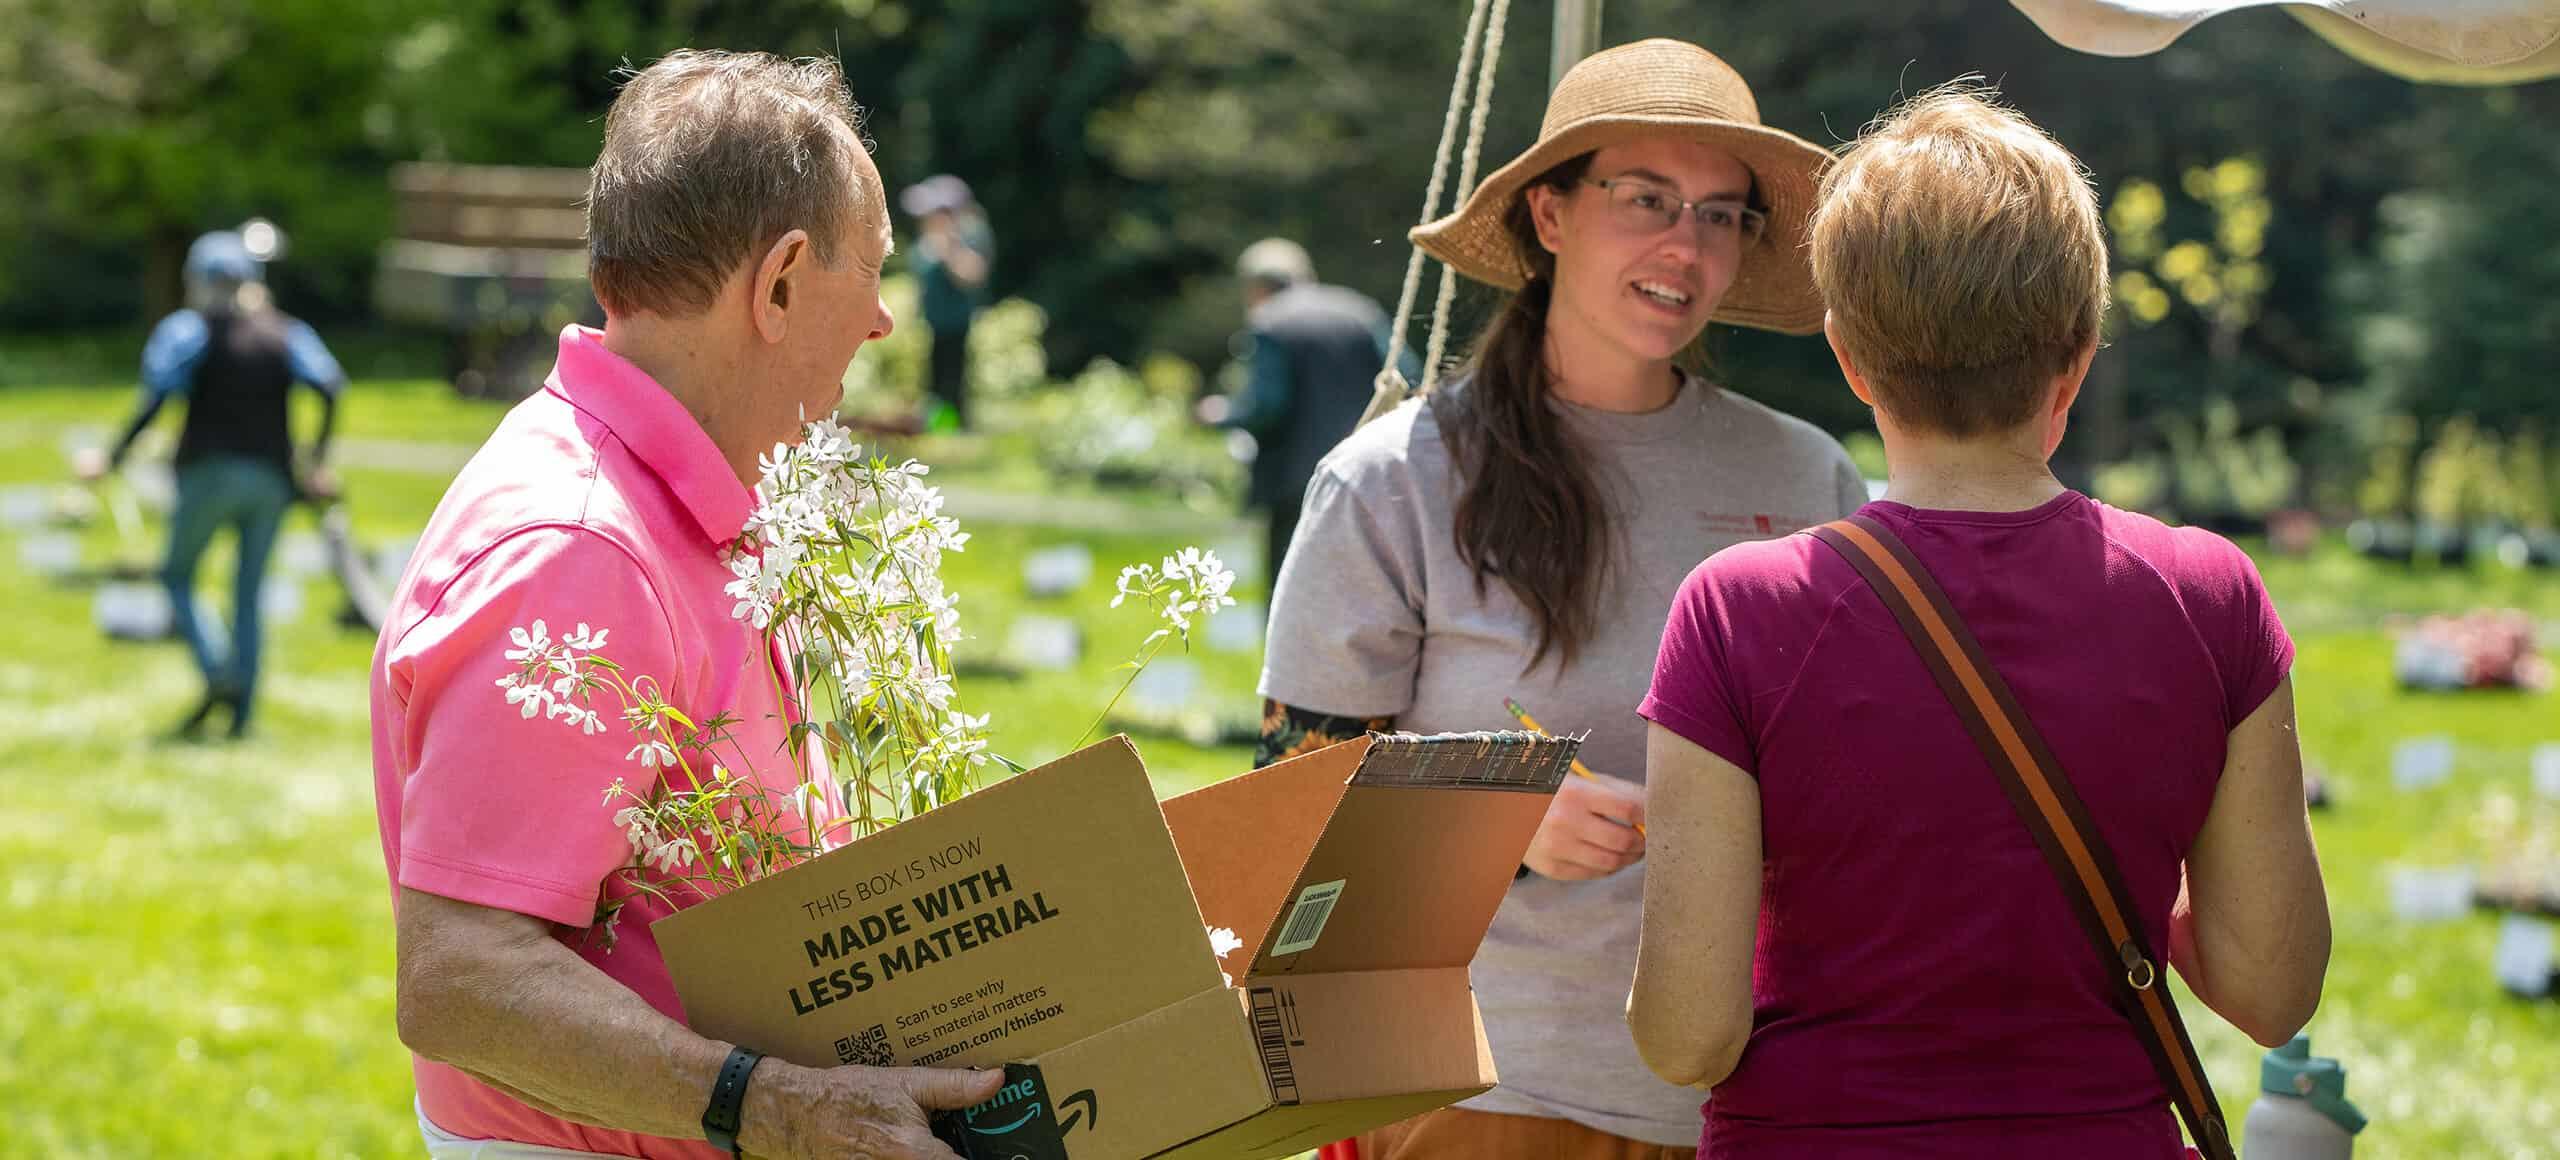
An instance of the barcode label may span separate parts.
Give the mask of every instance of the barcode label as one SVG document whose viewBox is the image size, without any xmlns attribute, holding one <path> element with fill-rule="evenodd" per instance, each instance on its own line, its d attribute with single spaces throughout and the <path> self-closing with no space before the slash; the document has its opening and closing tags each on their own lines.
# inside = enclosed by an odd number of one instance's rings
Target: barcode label
<svg viewBox="0 0 2560 1160">
<path fill-rule="evenodd" d="M 1344 888 L 1346 879 L 1307 886 L 1299 895 L 1270 954 L 1287 955 L 1302 952 L 1315 946 Z"/>
<path fill-rule="evenodd" d="M 1280 998 L 1272 988 L 1255 988 L 1250 993 L 1252 1021 L 1260 1058 L 1276 1105 L 1291 1106 L 1300 1102 Z"/>
</svg>

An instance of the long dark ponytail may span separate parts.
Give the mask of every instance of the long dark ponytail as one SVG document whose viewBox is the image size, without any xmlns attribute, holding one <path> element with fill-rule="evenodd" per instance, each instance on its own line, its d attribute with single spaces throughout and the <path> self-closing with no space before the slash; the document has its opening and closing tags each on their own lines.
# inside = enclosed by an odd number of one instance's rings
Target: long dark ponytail
<svg viewBox="0 0 2560 1160">
<path fill-rule="evenodd" d="M 1479 597 L 1490 579 L 1499 579 L 1529 611 L 1538 627 L 1532 670 L 1552 653 L 1569 665 L 1594 633 L 1598 598 L 1615 564 L 1614 533 L 1604 499 L 1583 452 L 1547 403 L 1552 381 L 1545 354 L 1546 316 L 1554 295 L 1555 261 L 1539 242 L 1525 190 L 1504 217 L 1505 228 L 1532 274 L 1485 329 L 1459 375 L 1464 385 L 1435 399 L 1433 413 L 1457 463 L 1462 488 L 1455 507 L 1455 545 L 1459 560 L 1472 571 Z M 1589 154 L 1556 166 L 1530 184 L 1569 189 L 1588 170 Z"/>
</svg>

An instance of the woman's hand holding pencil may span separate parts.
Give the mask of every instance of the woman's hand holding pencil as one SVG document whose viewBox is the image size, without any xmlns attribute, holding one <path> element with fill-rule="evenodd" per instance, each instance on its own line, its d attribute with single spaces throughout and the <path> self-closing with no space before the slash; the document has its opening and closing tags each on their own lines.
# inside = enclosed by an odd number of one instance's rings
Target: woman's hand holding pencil
<svg viewBox="0 0 2560 1160">
<path fill-rule="evenodd" d="M 1576 759 L 1571 767 L 1577 776 L 1561 785 L 1524 859 L 1530 870 L 1548 878 L 1573 881 L 1604 877 L 1642 859 L 1644 852 L 1644 790 L 1640 784 L 1595 773 Z M 1506 698 L 1506 707 L 1526 730 L 1545 733 L 1517 702 Z"/>
</svg>

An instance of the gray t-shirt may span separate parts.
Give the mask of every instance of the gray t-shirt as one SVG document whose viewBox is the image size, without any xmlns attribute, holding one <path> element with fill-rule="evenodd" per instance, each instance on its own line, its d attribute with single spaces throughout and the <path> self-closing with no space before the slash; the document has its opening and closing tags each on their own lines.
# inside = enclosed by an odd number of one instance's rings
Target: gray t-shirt
<svg viewBox="0 0 2560 1160">
<path fill-rule="evenodd" d="M 1691 377 L 1670 406 L 1640 415 L 1551 403 L 1592 466 L 1612 519 L 1618 563 L 1601 593 L 1595 631 L 1568 670 L 1551 657 L 1524 674 L 1537 640 L 1534 620 L 1498 579 L 1478 595 L 1472 574 L 1458 559 L 1452 530 L 1459 480 L 1427 399 L 1410 402 L 1349 436 L 1317 468 L 1272 604 L 1261 695 L 1303 709 L 1351 717 L 1395 716 L 1399 728 L 1426 732 L 1516 728 L 1503 703 L 1513 697 L 1549 731 L 1589 733 L 1581 756 L 1594 771 L 1641 781 L 1647 724 L 1637 716 L 1676 589 L 1708 555 L 1736 543 L 1778 536 L 1852 513 L 1868 500 L 1863 478 L 1836 441 L 1811 425 Z M 1527 875 L 1512 886 L 1471 969 L 1502 1085 L 1463 1106 L 1487 1112 L 1565 1118 L 1611 1134 L 1685 1148 L 1699 1142 L 1701 1093 L 1662 1083 L 1641 1062 L 1624 1019 L 1641 917 L 1642 862 L 1604 879 L 1570 884 Z"/>
</svg>

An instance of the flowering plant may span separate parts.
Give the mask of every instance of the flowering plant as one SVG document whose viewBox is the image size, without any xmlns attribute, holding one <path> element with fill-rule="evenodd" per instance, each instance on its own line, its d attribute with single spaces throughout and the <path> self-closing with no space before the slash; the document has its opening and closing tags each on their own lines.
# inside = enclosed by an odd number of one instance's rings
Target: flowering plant
<svg viewBox="0 0 2560 1160">
<path fill-rule="evenodd" d="M 698 720 L 667 700 L 655 678 L 626 671 L 604 656 L 609 630 L 582 623 L 555 642 L 541 619 L 511 632 L 513 671 L 496 683 L 527 720 L 538 716 L 593 735 L 610 727 L 596 705 L 601 694 L 634 742 L 626 757 L 643 774 L 637 786 L 617 780 L 603 802 L 631 842 L 633 861 L 621 874 L 638 891 L 665 899 L 677 884 L 703 894 L 734 888 L 968 793 L 990 759 L 1023 768 L 988 752 L 986 715 L 962 711 L 950 651 L 961 637 L 958 598 L 940 580 L 941 559 L 967 542 L 920 463 L 865 456 L 841 425 L 824 420 L 808 424 L 802 440 L 761 457 L 757 505 L 727 557 L 732 616 L 764 633 L 789 665 L 792 689 L 778 689 L 793 777 L 761 777 L 728 712 Z M 1187 645 L 1196 622 L 1230 605 L 1234 576 L 1213 554 L 1189 547 L 1163 561 L 1123 569 L 1111 605 L 1140 600 L 1163 619 L 1124 667 L 1132 671 L 1084 736 L 1090 737 L 1141 670 L 1175 639 Z M 609 903 L 598 919 L 608 938 L 618 904 Z"/>
</svg>

